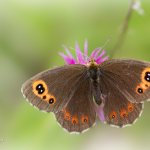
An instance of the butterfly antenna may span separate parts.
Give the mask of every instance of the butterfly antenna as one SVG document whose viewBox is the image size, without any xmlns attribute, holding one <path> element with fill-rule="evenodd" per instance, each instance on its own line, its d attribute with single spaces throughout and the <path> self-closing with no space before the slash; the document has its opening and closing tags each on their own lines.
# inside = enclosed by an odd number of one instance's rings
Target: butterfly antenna
<svg viewBox="0 0 150 150">
<path fill-rule="evenodd" d="M 112 38 L 113 37 L 109 37 L 106 41 L 101 48 L 104 49 L 108 43 L 109 43 Z"/>
</svg>

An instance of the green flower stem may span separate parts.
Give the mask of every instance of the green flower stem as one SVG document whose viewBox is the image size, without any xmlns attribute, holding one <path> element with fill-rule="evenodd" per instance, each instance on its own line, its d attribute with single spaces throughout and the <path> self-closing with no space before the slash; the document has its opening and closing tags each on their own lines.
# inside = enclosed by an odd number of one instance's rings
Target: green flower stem
<svg viewBox="0 0 150 150">
<path fill-rule="evenodd" d="M 129 24 L 130 21 L 133 13 L 133 6 L 135 2 L 135 0 L 130 0 L 130 4 L 127 12 L 127 15 L 126 15 L 124 20 L 123 23 L 121 30 L 119 34 L 118 39 L 116 43 L 112 49 L 110 53 L 110 58 L 114 57 L 115 53 L 120 49 L 121 49 L 122 46 L 125 40 L 126 35 L 128 30 Z"/>
</svg>

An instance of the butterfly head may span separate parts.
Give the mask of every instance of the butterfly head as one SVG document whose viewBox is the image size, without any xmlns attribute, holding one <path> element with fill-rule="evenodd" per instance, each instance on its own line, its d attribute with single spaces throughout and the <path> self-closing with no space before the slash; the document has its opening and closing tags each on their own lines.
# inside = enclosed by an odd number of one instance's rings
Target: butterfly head
<svg viewBox="0 0 150 150">
<path fill-rule="evenodd" d="M 98 65 L 94 58 L 91 58 L 86 65 L 89 66 L 97 66 Z"/>
<path fill-rule="evenodd" d="M 60 54 L 64 59 L 65 61 L 68 65 L 77 64 L 90 65 L 88 64 L 93 65 L 95 65 L 100 64 L 108 59 L 108 56 L 105 56 L 105 50 L 102 50 L 102 48 L 97 48 L 93 50 L 90 56 L 88 56 L 88 45 L 87 41 L 85 41 L 84 48 L 84 52 L 81 51 L 79 45 L 77 44 L 75 45 L 76 57 L 75 59 L 71 53 L 70 53 L 69 49 L 65 47 L 65 48 L 67 55 L 63 54 L 65 53 L 60 53 Z"/>
</svg>

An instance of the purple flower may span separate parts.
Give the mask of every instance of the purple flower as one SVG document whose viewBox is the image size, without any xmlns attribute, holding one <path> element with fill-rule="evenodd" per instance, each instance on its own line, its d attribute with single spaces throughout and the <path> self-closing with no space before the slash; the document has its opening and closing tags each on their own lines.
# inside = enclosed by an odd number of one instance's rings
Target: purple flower
<svg viewBox="0 0 150 150">
<path fill-rule="evenodd" d="M 96 108 L 96 112 L 101 122 L 105 122 L 105 117 L 103 107 L 99 106 L 101 107 L 96 107 L 95 110 Z"/>
<path fill-rule="evenodd" d="M 74 64 L 81 64 L 85 65 L 92 59 L 94 59 L 97 64 L 100 64 L 108 59 L 108 56 L 105 56 L 105 50 L 102 50 L 102 48 L 98 48 L 94 49 L 90 56 L 88 58 L 88 43 L 89 42 L 85 41 L 84 48 L 84 53 L 81 52 L 83 51 L 81 51 L 79 46 L 77 42 L 75 45 L 76 57 L 76 59 L 74 58 L 67 47 L 64 47 L 67 55 L 66 55 L 63 53 L 58 53 L 64 58 L 65 62 L 69 65 Z"/>
</svg>

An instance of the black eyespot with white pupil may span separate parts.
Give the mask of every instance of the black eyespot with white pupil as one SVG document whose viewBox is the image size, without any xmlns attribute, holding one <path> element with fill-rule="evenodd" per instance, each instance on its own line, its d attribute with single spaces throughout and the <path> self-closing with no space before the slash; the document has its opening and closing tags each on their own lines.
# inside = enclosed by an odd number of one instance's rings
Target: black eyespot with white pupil
<svg viewBox="0 0 150 150">
<path fill-rule="evenodd" d="M 142 88 L 138 88 L 138 93 L 141 93 L 139 94 L 143 93 L 143 89 Z"/>
<path fill-rule="evenodd" d="M 50 98 L 49 100 L 49 104 L 53 104 L 54 102 L 54 98 Z"/>
<path fill-rule="evenodd" d="M 43 94 L 45 91 L 45 89 L 43 85 L 42 84 L 38 84 L 36 87 L 36 89 L 38 92 L 38 94 Z"/>
<path fill-rule="evenodd" d="M 146 72 L 145 75 L 145 80 L 149 82 L 150 82 L 150 72 Z"/>
</svg>

